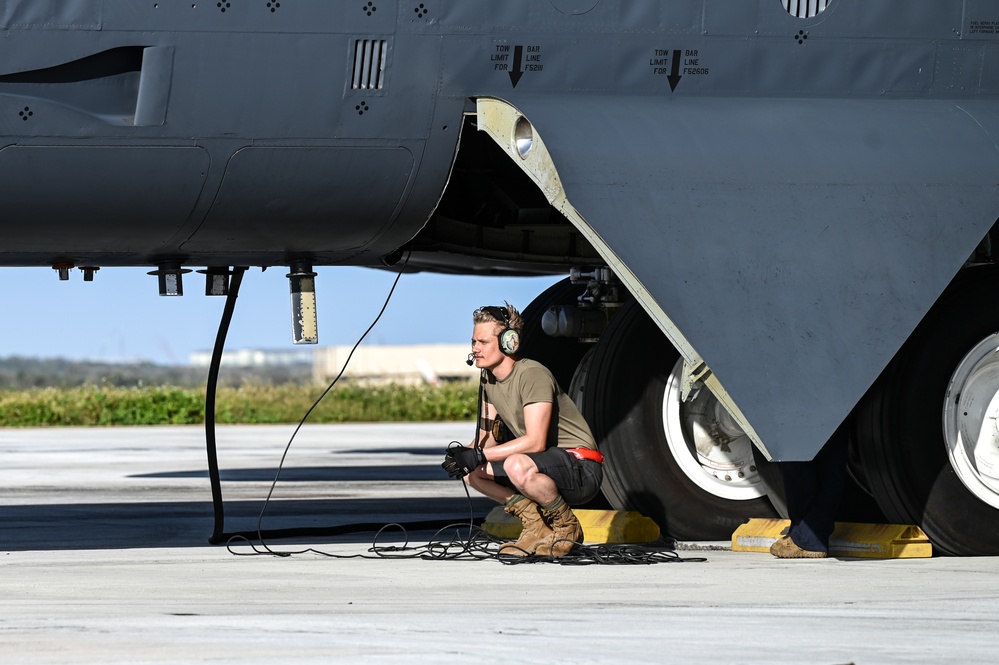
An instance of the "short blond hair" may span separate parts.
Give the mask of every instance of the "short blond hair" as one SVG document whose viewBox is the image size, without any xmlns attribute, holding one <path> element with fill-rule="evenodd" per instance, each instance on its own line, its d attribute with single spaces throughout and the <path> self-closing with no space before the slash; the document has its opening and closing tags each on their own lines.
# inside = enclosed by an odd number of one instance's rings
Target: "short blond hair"
<svg viewBox="0 0 999 665">
<path fill-rule="evenodd" d="M 523 320 L 520 312 L 506 301 L 504 301 L 504 307 L 490 306 L 480 307 L 473 312 L 473 324 L 488 323 L 497 323 L 508 327 L 514 330 L 519 334 L 523 332 Z M 497 317 L 492 310 L 499 310 L 501 314 L 505 310 L 507 317 L 506 321 L 501 317 Z"/>
</svg>

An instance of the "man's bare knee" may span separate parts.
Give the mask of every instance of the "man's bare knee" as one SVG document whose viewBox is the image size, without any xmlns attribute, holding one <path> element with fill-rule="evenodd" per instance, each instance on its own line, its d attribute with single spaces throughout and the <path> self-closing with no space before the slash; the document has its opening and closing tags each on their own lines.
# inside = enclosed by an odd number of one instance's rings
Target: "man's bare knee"
<svg viewBox="0 0 999 665">
<path fill-rule="evenodd" d="M 536 464 L 527 455 L 521 454 L 516 454 L 511 456 L 504 461 L 504 469 L 512 482 L 519 487 L 523 486 L 532 475 L 538 472 Z"/>
</svg>

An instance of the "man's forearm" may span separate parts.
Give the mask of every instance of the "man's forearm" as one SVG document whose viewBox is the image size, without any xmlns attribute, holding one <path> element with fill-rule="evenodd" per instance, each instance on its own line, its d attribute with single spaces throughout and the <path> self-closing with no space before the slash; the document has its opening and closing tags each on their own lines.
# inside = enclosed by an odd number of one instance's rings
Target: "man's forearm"
<svg viewBox="0 0 999 665">
<path fill-rule="evenodd" d="M 546 448 L 544 440 L 536 440 L 528 436 L 523 436 L 501 444 L 497 444 L 486 448 L 485 453 L 487 461 L 502 461 L 514 454 L 543 452 Z"/>
</svg>

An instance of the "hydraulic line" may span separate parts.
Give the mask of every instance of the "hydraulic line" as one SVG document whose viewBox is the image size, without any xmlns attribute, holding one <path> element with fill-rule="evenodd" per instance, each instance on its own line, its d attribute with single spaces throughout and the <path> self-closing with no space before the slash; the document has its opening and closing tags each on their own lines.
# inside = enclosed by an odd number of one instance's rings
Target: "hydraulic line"
<svg viewBox="0 0 999 665">
<path fill-rule="evenodd" d="M 214 512 L 214 525 L 212 534 L 209 539 L 209 544 L 217 544 L 224 541 L 223 533 L 224 525 L 224 510 L 216 445 L 215 418 L 216 395 L 219 373 L 224 345 L 228 332 L 245 267 L 234 267 L 232 273 L 227 297 L 216 338 L 210 366 L 206 390 L 205 422 L 206 432 L 206 446 Z"/>
</svg>

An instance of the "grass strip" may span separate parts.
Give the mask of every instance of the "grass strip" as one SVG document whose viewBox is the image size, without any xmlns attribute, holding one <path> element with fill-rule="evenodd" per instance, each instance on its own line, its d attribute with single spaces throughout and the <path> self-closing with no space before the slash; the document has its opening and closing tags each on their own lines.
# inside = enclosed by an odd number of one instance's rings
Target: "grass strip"
<svg viewBox="0 0 999 665">
<path fill-rule="evenodd" d="M 46 388 L 10 391 L 0 391 L 0 427 L 173 425 L 204 423 L 205 390 L 168 386 L 130 387 L 85 386 L 73 388 Z M 310 415 L 309 423 L 367 422 L 440 422 L 474 419 L 477 386 L 473 383 L 447 383 L 439 386 L 409 386 L 393 384 L 381 386 L 343 384 L 336 387 Z M 322 386 L 292 384 L 270 385 L 249 383 L 238 387 L 220 387 L 217 394 L 216 422 L 220 424 L 269 424 L 298 422 L 322 391 Z"/>
</svg>

